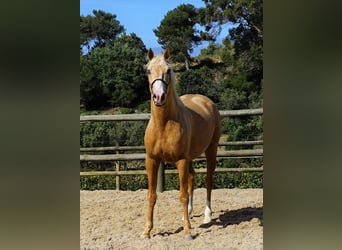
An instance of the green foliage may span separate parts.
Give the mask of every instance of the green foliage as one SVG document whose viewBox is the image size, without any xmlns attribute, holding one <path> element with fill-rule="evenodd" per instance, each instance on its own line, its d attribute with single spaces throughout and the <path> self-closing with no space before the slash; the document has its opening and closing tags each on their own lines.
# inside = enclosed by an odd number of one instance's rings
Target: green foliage
<svg viewBox="0 0 342 250">
<path fill-rule="evenodd" d="M 141 39 L 134 34 L 128 35 L 123 35 L 122 37 L 116 38 L 114 43 L 101 47 L 94 48 L 90 54 L 81 58 L 81 102 L 85 103 L 88 109 L 98 108 L 102 106 L 110 106 L 133 107 L 149 98 L 147 77 L 146 79 L 144 66 L 146 63 L 146 55 L 147 51 Z"/>
<path fill-rule="evenodd" d="M 212 58 L 217 61 L 222 62 L 227 68 L 227 66 L 231 66 L 233 63 L 233 48 L 231 44 L 231 41 L 227 38 L 223 40 L 222 44 L 217 44 L 213 42 L 209 43 L 208 47 L 206 48 L 201 49 L 201 54 L 200 52 L 199 59 L 200 57 L 202 61 L 203 59 L 201 58 Z"/>
<path fill-rule="evenodd" d="M 262 140 L 263 138 L 263 122 L 262 117 L 256 116 L 254 117 L 239 117 L 234 118 L 226 119 L 222 122 L 222 129 L 223 133 L 228 135 L 228 141 L 239 141 L 258 140 Z M 230 149 L 232 148 L 227 148 Z"/>
<path fill-rule="evenodd" d="M 89 60 L 87 56 L 81 56 L 80 59 L 80 103 L 84 104 L 88 109 L 94 109 L 102 107 L 107 105 L 107 100 L 104 95 L 101 83 L 97 78 L 97 75 L 92 65 Z"/>
<path fill-rule="evenodd" d="M 263 188 L 263 173 L 244 172 L 246 173 L 232 172 L 234 173 L 214 173 L 214 182 L 213 187 L 214 189 L 231 188 Z M 93 176 L 89 177 L 80 177 L 80 186 L 81 190 L 102 190 L 115 189 L 116 185 L 115 176 Z M 128 190 L 135 191 L 141 189 L 148 189 L 147 175 L 131 175 L 129 176 L 120 176 L 120 190 Z M 165 190 L 179 190 L 179 179 L 178 174 L 171 174 L 165 176 Z M 205 188 L 206 186 L 205 182 L 206 174 L 196 174 L 195 179 L 195 189 L 200 188 Z"/>
<path fill-rule="evenodd" d="M 109 44 L 113 42 L 115 38 L 125 30 L 123 26 L 116 19 L 116 14 L 107 13 L 101 10 L 93 10 L 93 16 L 89 15 L 85 16 L 80 15 L 80 46 L 81 50 L 86 48 L 89 53 L 92 48 L 99 47 L 103 47 L 107 44 Z"/>
<path fill-rule="evenodd" d="M 227 38 L 223 40 L 223 43 L 221 49 L 221 56 L 222 60 L 225 65 L 229 66 L 234 64 L 234 56 L 233 58 L 234 52 L 234 48 L 229 38 L 227 36 Z"/>
<path fill-rule="evenodd" d="M 215 56 L 218 52 L 221 46 L 217 44 L 213 43 L 210 43 L 207 48 L 205 48 L 201 49 L 201 56 Z"/>
<path fill-rule="evenodd" d="M 80 180 L 80 186 L 81 190 L 111 190 L 116 189 L 116 181 L 115 176 L 87 176 L 85 177 L 81 177 Z M 128 190 L 135 191 L 141 189 L 147 189 L 148 187 L 147 176 L 145 175 L 131 175 L 129 176 L 121 176 L 120 179 L 120 190 Z"/>
<path fill-rule="evenodd" d="M 147 176 L 145 175 L 131 175 L 129 176 L 122 176 L 120 180 L 120 189 L 123 190 L 130 190 L 135 191 L 141 189 L 147 189 L 148 187 L 148 183 Z"/>
<path fill-rule="evenodd" d="M 190 57 L 190 54 L 193 50 L 193 46 L 198 44 L 201 40 L 199 35 L 199 31 L 195 29 L 195 25 L 197 22 L 197 9 L 193 5 L 189 4 L 181 4 L 176 8 L 168 12 L 167 13 L 162 21 L 161 20 L 160 26 L 153 30 L 155 34 L 158 38 L 158 43 L 161 44 L 164 49 L 169 48 L 172 52 L 172 60 L 176 62 L 182 62 Z"/>
<path fill-rule="evenodd" d="M 234 63 L 237 70 L 245 73 L 248 81 L 253 81 L 255 84 L 260 86 L 263 75 L 262 59 L 263 53 L 263 0 L 208 0 L 210 1 L 205 1 L 206 7 L 199 9 L 199 17 L 200 23 L 204 25 L 209 36 L 216 37 L 221 31 L 221 25 L 229 23 L 234 23 L 234 28 L 229 29 L 229 38 L 227 37 L 224 43 L 229 51 L 230 48 L 228 40 L 233 41 L 233 53 Z M 231 57 L 227 58 L 225 54 L 225 61 L 231 61 Z"/>
<path fill-rule="evenodd" d="M 229 78 L 224 81 L 225 88 L 221 100 L 221 104 L 224 108 L 229 110 L 242 109 L 257 108 L 262 107 L 262 95 L 253 82 L 248 82 L 246 79 L 246 75 L 242 73 L 231 73 Z M 263 121 L 261 116 L 249 116 L 245 117 L 236 117 L 224 120 L 222 125 L 223 129 L 223 133 L 228 134 L 228 140 L 231 141 L 256 140 L 259 140 L 263 138 Z"/>
<path fill-rule="evenodd" d="M 103 48 L 95 48 L 89 59 L 94 61 L 93 62 L 94 67 L 99 79 L 103 86 L 105 96 L 107 96 L 109 103 L 114 106 L 135 106 L 142 98 L 146 99 L 147 89 L 148 84 L 144 68 L 146 54 L 147 50 L 142 49 L 141 40 L 133 34 L 130 39 L 126 36 L 117 39 L 113 45 L 109 45 Z M 130 47 L 135 42 L 131 40 L 136 40 L 136 47 Z"/>
<path fill-rule="evenodd" d="M 81 190 L 104 190 L 115 189 L 115 177 L 111 176 L 88 176 L 86 177 L 81 177 L 80 180 L 80 186 Z"/>
<path fill-rule="evenodd" d="M 215 173 L 214 177 L 215 181 L 214 184 L 214 188 L 263 188 L 262 173 L 252 173 L 248 172 L 244 173 L 238 173 Z"/>
<path fill-rule="evenodd" d="M 85 123 L 81 123 L 80 132 L 80 147 L 94 147 L 118 145 L 123 146 L 127 145 L 132 146 L 136 145 L 137 146 L 143 145 L 144 131 L 146 127 L 146 121 L 136 122 L 123 121 L 121 122 L 107 122 Z M 105 176 L 93 176 L 89 177 L 81 177 L 81 189 L 87 190 L 104 189 L 115 189 L 115 177 Z M 147 187 L 147 176 L 136 175 L 138 176 L 122 176 L 120 181 L 121 189 L 126 190 L 135 190 Z M 114 169 L 115 163 L 111 162 L 81 162 L 80 171 L 113 171 Z M 127 163 L 122 163 L 123 168 L 127 169 Z"/>
<path fill-rule="evenodd" d="M 143 141 L 144 133 L 146 126 L 146 122 L 144 121 L 136 122 L 138 121 L 124 121 L 120 122 L 109 122 L 81 123 L 80 130 L 80 147 L 98 147 L 118 145 L 125 146 L 123 145 L 128 145 L 132 146 L 137 145 L 143 145 Z"/>
<path fill-rule="evenodd" d="M 129 35 L 123 34 L 124 28 L 116 19 L 116 15 L 100 11 L 93 10 L 93 16 L 80 16 L 80 44 L 81 48 L 80 59 L 80 102 L 85 106 L 87 110 L 92 110 L 110 106 L 134 107 L 148 98 L 147 79 L 145 75 L 144 65 L 146 64 L 146 56 L 147 50 L 142 40 L 133 33 Z"/>
<path fill-rule="evenodd" d="M 205 95 L 211 99 L 215 102 L 219 102 L 220 95 L 222 88 L 220 85 L 215 83 L 214 78 L 214 74 L 208 67 L 204 66 L 197 70 L 191 69 L 181 73 L 176 88 L 179 95 L 190 94 L 201 94 Z"/>
<path fill-rule="evenodd" d="M 136 111 L 137 110 L 142 113 L 149 113 L 150 111 L 150 105 L 151 101 L 149 98 L 148 100 L 140 104 L 136 107 Z"/>
</svg>

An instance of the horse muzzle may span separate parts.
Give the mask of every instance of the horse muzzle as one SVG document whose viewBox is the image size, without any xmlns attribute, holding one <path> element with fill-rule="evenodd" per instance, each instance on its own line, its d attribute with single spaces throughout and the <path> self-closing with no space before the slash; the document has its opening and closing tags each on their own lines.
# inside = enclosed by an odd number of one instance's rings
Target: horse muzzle
<svg viewBox="0 0 342 250">
<path fill-rule="evenodd" d="M 160 79 L 155 79 L 157 80 L 153 81 L 151 88 L 152 98 L 153 101 L 156 106 L 161 106 L 165 104 L 166 100 L 167 89 L 167 85 L 164 80 Z"/>
<path fill-rule="evenodd" d="M 154 104 L 158 106 L 163 106 L 161 105 L 165 104 L 166 97 L 165 99 L 165 93 L 163 93 L 160 95 L 153 94 L 153 96 L 152 96 Z"/>
</svg>

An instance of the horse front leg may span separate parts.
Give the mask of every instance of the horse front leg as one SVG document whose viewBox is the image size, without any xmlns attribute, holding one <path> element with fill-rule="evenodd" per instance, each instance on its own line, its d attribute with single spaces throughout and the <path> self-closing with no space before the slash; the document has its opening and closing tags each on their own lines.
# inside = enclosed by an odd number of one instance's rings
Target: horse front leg
<svg viewBox="0 0 342 250">
<path fill-rule="evenodd" d="M 147 215 L 145 228 L 143 234 L 140 236 L 143 238 L 150 238 L 150 233 L 153 227 L 153 212 L 157 197 L 156 191 L 157 183 L 157 178 L 158 170 L 160 162 L 159 160 L 155 160 L 151 158 L 147 155 L 145 163 L 147 172 L 148 180 L 148 194 L 147 198 L 148 202 Z"/>
<path fill-rule="evenodd" d="M 176 164 L 179 174 L 180 184 L 180 188 L 179 199 L 183 208 L 184 228 L 184 239 L 187 240 L 193 240 L 193 239 L 190 232 L 191 225 L 190 225 L 188 209 L 189 200 L 188 187 L 188 176 L 189 170 L 188 161 L 186 160 L 179 160 Z"/>
<path fill-rule="evenodd" d="M 189 165 L 188 182 L 188 191 L 189 197 L 188 210 L 189 218 L 191 218 L 191 214 L 193 209 L 193 195 L 195 180 L 195 171 L 192 164 L 192 161 L 189 161 Z"/>
</svg>

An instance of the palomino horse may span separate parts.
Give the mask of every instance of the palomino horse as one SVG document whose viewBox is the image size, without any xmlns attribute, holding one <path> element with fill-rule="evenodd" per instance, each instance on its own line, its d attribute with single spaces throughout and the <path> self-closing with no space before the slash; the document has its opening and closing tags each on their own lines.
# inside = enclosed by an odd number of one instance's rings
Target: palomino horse
<svg viewBox="0 0 342 250">
<path fill-rule="evenodd" d="M 207 196 L 204 223 L 211 222 L 211 193 L 213 182 L 213 175 L 216 164 L 216 157 L 218 141 L 221 134 L 221 121 L 219 112 L 213 102 L 208 98 L 202 95 L 193 94 L 189 95 L 178 96 L 175 90 L 175 80 L 174 73 L 168 61 L 170 54 L 168 48 L 161 54 L 155 57 L 153 51 L 149 48 L 148 55 L 149 61 L 147 65 L 147 71 L 151 96 L 151 117 L 147 126 L 145 133 L 144 141 L 146 149 L 146 167 L 148 178 L 148 205 L 146 227 L 141 237 L 150 238 L 150 233 L 153 227 L 153 211 L 157 197 L 156 190 L 158 169 L 161 162 L 175 163 L 179 173 L 180 185 L 180 189 L 179 198 L 183 208 L 184 230 L 184 236 L 186 240 L 192 240 L 189 217 L 192 211 L 192 207 L 195 171 L 192 165 L 192 160 L 204 152 L 206 156 L 207 166 L 207 175 L 206 180 Z"/>
</svg>

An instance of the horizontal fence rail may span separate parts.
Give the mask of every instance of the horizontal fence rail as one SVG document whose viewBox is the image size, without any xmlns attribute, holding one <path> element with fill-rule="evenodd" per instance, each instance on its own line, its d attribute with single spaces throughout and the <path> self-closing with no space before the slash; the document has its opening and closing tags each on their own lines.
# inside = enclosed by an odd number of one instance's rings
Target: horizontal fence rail
<svg viewBox="0 0 342 250">
<path fill-rule="evenodd" d="M 80 152 L 97 152 L 116 151 L 137 151 L 144 150 L 145 152 L 145 146 L 110 146 L 106 147 L 92 147 L 80 148 Z M 259 145 L 263 145 L 263 141 L 261 140 L 257 140 L 259 141 L 239 141 L 221 142 L 217 145 L 220 146 L 240 146 Z"/>
<path fill-rule="evenodd" d="M 147 157 L 145 153 L 133 153 L 131 154 L 116 154 L 94 155 L 80 155 L 80 161 L 117 161 L 138 160 L 143 160 Z M 249 149 L 245 150 L 240 150 L 218 151 L 217 154 L 217 158 L 221 157 L 228 158 L 241 157 L 246 156 L 249 158 L 253 156 L 263 156 L 263 149 L 255 149 L 247 150 Z M 195 159 L 205 159 L 205 155 L 201 154 L 200 156 Z"/>
<path fill-rule="evenodd" d="M 145 175 L 147 171 L 143 170 L 129 170 L 127 171 L 96 171 L 80 172 L 80 176 L 111 176 L 130 175 Z M 259 167 L 255 168 L 216 168 L 215 171 L 216 173 L 221 172 L 261 172 L 263 171 L 263 167 Z M 178 170 L 176 169 L 167 169 L 166 171 L 165 169 L 165 174 L 178 174 Z M 206 173 L 206 169 L 195 169 L 196 173 Z"/>
<path fill-rule="evenodd" d="M 116 170 L 112 171 L 96 171 L 80 172 L 80 176 L 116 176 L 116 189 L 120 189 L 120 176 L 127 175 L 146 175 L 146 170 L 136 170 L 120 171 L 120 161 L 127 161 L 146 160 L 145 146 L 110 146 L 108 147 L 94 147 L 80 148 L 81 153 L 80 158 L 80 162 L 96 162 L 111 161 L 115 162 Z M 146 113 L 144 114 L 129 114 L 107 115 L 90 115 L 80 116 L 80 122 L 98 122 L 121 121 L 149 121 L 151 114 Z M 233 159 L 250 158 L 263 158 L 263 148 L 258 148 L 256 149 L 223 150 L 219 149 L 217 153 L 217 159 L 224 159 L 229 158 Z M 222 118 L 240 116 L 263 115 L 263 108 L 257 109 L 229 110 L 223 110 L 219 111 Z M 162 163 L 159 169 L 157 190 L 161 192 L 164 190 L 164 185 L 163 180 L 165 174 L 178 174 L 178 169 L 164 169 L 163 164 Z M 236 141 L 220 142 L 218 146 L 252 146 L 263 145 L 262 139 L 257 141 Z M 255 168 L 216 168 L 215 172 L 263 172 L 263 166 Z M 96 152 L 108 152 L 111 151 L 117 153 L 105 154 L 85 154 L 83 153 Z M 203 154 L 193 160 L 198 161 L 205 160 L 205 155 Z M 201 169 L 196 169 L 196 173 L 206 173 L 206 168 Z M 144 151 L 140 153 L 120 153 L 123 151 Z"/>
<path fill-rule="evenodd" d="M 80 152 L 97 152 L 114 151 L 135 151 L 144 150 L 145 152 L 145 147 L 143 146 L 109 146 L 107 147 L 94 147 L 80 148 Z"/>
<path fill-rule="evenodd" d="M 80 116 L 80 122 L 103 121 L 140 121 L 149 120 L 151 115 L 150 113 L 145 113 L 143 114 L 128 114 L 106 115 L 90 115 Z M 231 110 L 223 110 L 219 111 L 222 118 L 226 117 L 235 116 L 257 115 L 261 115 L 263 114 L 263 110 L 264 109 L 261 108 L 257 109 L 253 109 Z"/>
</svg>

